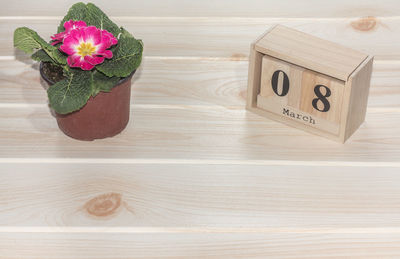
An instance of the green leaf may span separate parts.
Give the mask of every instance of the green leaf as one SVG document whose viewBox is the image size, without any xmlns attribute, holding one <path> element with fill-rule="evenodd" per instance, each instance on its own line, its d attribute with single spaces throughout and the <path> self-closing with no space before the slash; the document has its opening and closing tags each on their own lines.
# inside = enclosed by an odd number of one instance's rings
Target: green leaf
<svg viewBox="0 0 400 259">
<path fill-rule="evenodd" d="M 102 10 L 95 5 L 91 3 L 86 4 L 80 2 L 71 6 L 67 14 L 60 23 L 57 31 L 59 33 L 65 30 L 64 25 L 65 21 L 72 20 L 76 21 L 78 20 L 82 20 L 86 22 L 88 26 L 93 25 L 100 29 L 104 29 L 110 32 L 117 37 L 120 32 L 119 27 L 113 22 L 109 18 Z"/>
<path fill-rule="evenodd" d="M 58 82 L 50 87 L 47 91 L 50 105 L 57 113 L 62 114 L 66 114 L 78 110 L 84 106 L 87 102 L 91 95 L 93 90 L 93 82 L 92 73 L 89 71 L 83 71 L 75 70 L 71 73 L 69 73 L 67 78 L 63 80 Z"/>
<path fill-rule="evenodd" d="M 31 55 L 31 58 L 36 61 L 46 62 L 50 62 L 54 63 L 54 60 L 42 49 L 39 50 L 35 52 L 35 53 Z"/>
<path fill-rule="evenodd" d="M 52 57 L 56 62 L 64 65 L 67 64 L 67 56 L 65 55 L 60 51 L 56 48 L 52 48 L 51 51 L 51 55 Z"/>
<path fill-rule="evenodd" d="M 65 22 L 69 20 L 81 20 L 86 21 L 87 13 L 87 8 L 85 4 L 81 2 L 75 3 L 77 4 L 72 5 L 67 14 L 60 23 L 60 24 L 57 31 L 59 33 L 65 30 L 64 25 Z"/>
<path fill-rule="evenodd" d="M 50 45 L 45 41 L 34 31 L 26 27 L 20 27 L 15 30 L 14 35 L 14 47 L 16 47 L 20 49 L 26 53 L 29 54 L 33 52 L 37 49 L 44 48 L 43 46 Z"/>
<path fill-rule="evenodd" d="M 22 50 L 28 54 L 32 53 L 35 49 L 43 49 L 50 58 L 57 63 L 62 64 L 67 64 L 67 57 L 60 52 L 56 47 L 48 43 L 44 40 L 34 31 L 26 27 L 20 27 L 15 30 L 14 35 L 14 46 Z M 33 56 L 33 58 L 37 56 Z"/>
<path fill-rule="evenodd" d="M 119 77 L 109 77 L 105 75 L 98 71 L 94 71 L 93 74 L 93 91 L 92 96 L 96 96 L 100 91 L 105 92 L 110 92 L 115 85 L 117 84 L 120 79 Z"/>
<path fill-rule="evenodd" d="M 95 26 L 100 29 L 104 29 L 111 33 L 116 37 L 117 37 L 120 32 L 120 28 L 113 22 L 112 22 L 106 14 L 99 8 L 95 5 L 91 3 L 86 4 L 87 10 L 87 16 L 85 21 L 86 21 L 88 26 L 91 25 Z"/>
<path fill-rule="evenodd" d="M 101 64 L 95 67 L 97 70 L 101 72 L 110 77 L 114 76 L 121 77 L 125 77 L 129 75 L 137 68 L 138 68 L 141 62 L 143 49 L 143 44 L 141 40 L 137 40 L 131 36 L 128 32 L 122 29 L 122 33 L 120 37 L 119 41 L 117 45 L 113 51 L 113 55 L 112 59 L 107 59 Z"/>
</svg>

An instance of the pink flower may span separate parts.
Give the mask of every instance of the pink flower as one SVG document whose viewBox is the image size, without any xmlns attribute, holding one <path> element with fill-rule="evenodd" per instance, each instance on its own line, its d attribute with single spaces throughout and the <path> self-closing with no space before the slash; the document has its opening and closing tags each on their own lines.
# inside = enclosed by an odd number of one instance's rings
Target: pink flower
<svg viewBox="0 0 400 259">
<path fill-rule="evenodd" d="M 50 44 L 55 45 L 59 43 L 62 43 L 65 37 L 69 34 L 71 30 L 84 27 L 87 27 L 87 24 L 83 21 L 77 21 L 69 20 L 70 21 L 66 21 L 64 24 L 65 31 L 62 32 L 54 35 L 55 36 L 51 36 L 51 40 L 55 41 Z"/>
<path fill-rule="evenodd" d="M 94 68 L 94 66 L 103 62 L 105 58 L 110 59 L 113 55 L 111 51 L 107 49 L 119 42 L 112 34 L 105 30 L 101 30 L 92 25 L 88 27 L 77 28 L 70 31 L 68 35 L 66 35 L 59 49 L 69 55 L 67 61 L 70 67 L 79 67 L 84 70 L 90 70 Z"/>
</svg>

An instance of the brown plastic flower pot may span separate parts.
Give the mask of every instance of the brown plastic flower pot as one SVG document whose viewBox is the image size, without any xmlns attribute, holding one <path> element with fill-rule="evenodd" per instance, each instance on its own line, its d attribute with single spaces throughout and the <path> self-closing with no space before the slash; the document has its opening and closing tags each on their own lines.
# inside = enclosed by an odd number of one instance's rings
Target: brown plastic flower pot
<svg viewBox="0 0 400 259">
<path fill-rule="evenodd" d="M 132 77 L 136 70 L 132 72 L 132 74 L 118 82 L 110 92 L 100 92 L 94 97 L 90 97 L 86 105 L 79 110 L 68 114 L 60 114 L 56 113 L 56 117 L 59 128 L 67 135 L 75 139 L 90 141 L 96 139 L 100 139 L 114 136 L 120 133 L 126 126 L 129 120 L 130 108 L 131 82 Z M 46 76 L 43 71 L 43 65 L 41 62 L 40 69 L 41 76 L 50 86 L 55 83 Z"/>
</svg>

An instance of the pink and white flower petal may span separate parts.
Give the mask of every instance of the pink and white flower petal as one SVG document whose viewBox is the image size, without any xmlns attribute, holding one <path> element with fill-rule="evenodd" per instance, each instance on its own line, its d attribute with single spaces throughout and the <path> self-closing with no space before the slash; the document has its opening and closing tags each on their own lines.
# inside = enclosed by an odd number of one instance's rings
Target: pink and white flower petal
<svg viewBox="0 0 400 259">
<path fill-rule="evenodd" d="M 94 53 L 98 54 L 103 53 L 107 48 L 107 44 L 103 42 L 99 43 L 101 44 L 95 45 L 96 49 L 96 52 Z"/>
<path fill-rule="evenodd" d="M 95 53 L 97 54 L 101 54 L 105 52 L 106 50 L 107 49 L 111 47 L 111 45 L 112 45 L 108 36 L 103 35 L 102 38 L 101 42 L 94 47 L 96 47 L 96 51 Z"/>
<path fill-rule="evenodd" d="M 86 27 L 87 27 L 87 25 L 85 21 L 79 20 L 78 21 L 74 21 L 73 27 L 75 28 Z"/>
<path fill-rule="evenodd" d="M 109 59 L 113 57 L 113 53 L 109 50 L 106 50 L 104 47 L 104 45 L 98 45 L 96 46 L 97 48 L 94 54 L 96 55 L 100 55 L 105 57 L 105 58 Z"/>
<path fill-rule="evenodd" d="M 86 22 L 85 22 L 81 20 L 80 21 L 68 20 L 70 21 L 66 21 L 63 26 L 64 26 L 65 30 L 66 33 L 67 31 L 67 33 L 73 29 L 84 27 L 88 27 L 87 26 Z"/>
<path fill-rule="evenodd" d="M 100 34 L 99 29 L 98 29 L 94 26 L 90 26 L 85 28 L 84 28 L 80 31 L 82 36 L 82 40 L 86 42 L 90 41 L 91 42 L 94 44 L 97 44 L 94 42 L 98 42 L 100 41 L 99 36 L 100 38 Z"/>
<path fill-rule="evenodd" d="M 105 30 L 102 30 L 102 33 L 108 37 L 109 37 L 111 44 L 112 45 L 114 45 L 118 43 L 117 37 L 116 39 L 113 34 Z"/>
<path fill-rule="evenodd" d="M 70 67 L 79 67 L 84 70 L 90 70 L 94 68 L 94 65 L 91 64 L 85 61 L 81 56 L 77 55 L 72 55 L 67 58 L 67 61 Z"/>
<path fill-rule="evenodd" d="M 75 38 L 71 36 L 69 36 L 64 39 L 64 43 L 60 46 L 60 50 L 64 52 L 69 55 L 72 55 L 76 53 L 77 52 L 77 48 L 79 45 L 79 41 Z"/>
<path fill-rule="evenodd" d="M 110 59 L 114 56 L 113 55 L 112 51 L 108 50 L 105 50 L 102 54 L 105 58 Z"/>
<path fill-rule="evenodd" d="M 81 65 L 81 69 L 86 70 L 92 70 L 94 67 L 95 66 L 87 62 L 82 62 Z"/>
<path fill-rule="evenodd" d="M 69 34 L 64 40 L 67 38 L 71 37 L 75 39 L 78 43 L 83 41 L 82 36 L 82 31 L 85 29 L 83 28 L 80 28 L 72 30 L 71 31 Z"/>
<path fill-rule="evenodd" d="M 56 34 L 52 36 L 51 37 L 51 38 L 54 42 L 50 44 L 55 45 L 63 41 L 64 38 L 66 33 L 65 32 L 61 32 L 61 33 Z"/>
<path fill-rule="evenodd" d="M 102 43 L 103 41 L 106 45 L 106 48 L 108 48 L 112 46 L 112 44 L 113 46 L 112 41 L 109 35 L 107 35 L 103 34 L 102 37 Z"/>
<path fill-rule="evenodd" d="M 77 55 L 70 55 L 69 57 L 68 55 L 67 62 L 70 67 L 80 67 L 81 63 L 82 63 L 81 60 L 81 56 Z"/>
<path fill-rule="evenodd" d="M 66 31 L 70 31 L 73 27 L 74 20 L 73 22 L 73 20 L 69 20 L 65 22 L 64 22 L 63 26 L 65 30 Z"/>
<path fill-rule="evenodd" d="M 73 29 L 66 35 L 59 49 L 69 55 L 67 60 L 70 67 L 79 67 L 84 70 L 91 70 L 96 65 L 103 63 L 105 58 L 113 58 L 113 53 L 107 49 L 119 42 L 112 34 L 105 30 L 101 30 L 93 26 L 84 27 Z"/>
<path fill-rule="evenodd" d="M 68 36 L 71 31 L 78 28 L 82 28 L 87 27 L 86 22 L 82 21 L 78 21 L 68 20 L 70 21 L 66 21 L 64 24 L 65 31 L 58 33 L 53 36 L 51 36 L 51 39 L 55 41 L 51 44 L 54 45 L 55 45 L 62 42 L 65 38 L 67 36 Z"/>
<path fill-rule="evenodd" d="M 84 61 L 85 61 L 93 65 L 95 65 L 103 63 L 104 59 L 104 57 L 98 56 L 92 56 L 88 55 L 84 57 Z"/>
</svg>

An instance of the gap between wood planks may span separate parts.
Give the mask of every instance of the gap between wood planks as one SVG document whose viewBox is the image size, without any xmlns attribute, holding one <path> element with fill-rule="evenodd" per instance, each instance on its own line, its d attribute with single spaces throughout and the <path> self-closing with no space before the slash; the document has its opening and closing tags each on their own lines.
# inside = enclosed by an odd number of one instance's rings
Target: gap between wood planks
<svg viewBox="0 0 400 259">
<path fill-rule="evenodd" d="M 349 234 L 376 233 L 394 233 L 392 234 L 400 233 L 400 228 L 396 227 L 390 228 L 317 228 L 281 228 L 283 227 L 275 228 L 268 227 L 264 228 L 262 227 L 250 228 L 227 228 L 223 227 L 219 228 L 211 227 L 213 228 L 205 227 L 187 227 L 183 228 L 165 227 L 67 227 L 69 226 L 63 227 L 52 226 L 46 227 L 31 227 L 27 226 L 19 227 L 10 227 L 2 226 L 0 229 L 0 233 L 100 233 L 104 234 L 109 233 L 294 233 L 305 233 L 322 233 L 326 234 L 343 233 Z"/>
<path fill-rule="evenodd" d="M 257 22 L 270 21 L 274 22 L 293 21 L 299 21 L 303 22 L 310 21 L 347 21 L 360 18 L 359 16 L 349 17 L 284 17 L 280 18 L 276 17 L 239 17 L 241 16 L 233 17 L 221 17 L 205 16 L 193 17 L 171 16 L 167 17 L 153 16 L 129 17 L 131 16 L 110 16 L 110 19 L 115 20 L 122 21 L 126 20 L 127 21 L 148 21 L 159 20 L 178 21 L 182 20 L 203 21 L 235 21 L 242 21 Z M 42 20 L 61 21 L 62 16 L 0 16 L 0 20 Z M 381 20 L 400 20 L 400 16 L 377 16 L 373 18 Z"/>
<path fill-rule="evenodd" d="M 280 23 L 337 43 L 352 46 L 369 54 L 375 55 L 375 59 L 385 59 L 400 58 L 399 50 L 395 43 L 398 39 L 397 29 L 400 21 L 400 16 L 382 17 L 367 16 L 365 17 L 335 18 L 274 18 L 218 17 L 112 17 L 117 23 L 122 25 L 147 42 L 144 52 L 156 56 L 164 56 L 168 55 L 179 56 L 203 56 L 207 57 L 224 56 L 239 60 L 247 56 L 250 43 L 272 25 Z M 39 16 L 35 17 L 29 16 L 1 16 L 0 20 L 3 26 L 0 26 L 0 31 L 2 35 L 0 55 L 13 55 L 14 51 L 12 45 L 12 32 L 16 27 L 29 25 L 39 31 L 42 37 L 48 38 L 54 32 L 52 28 L 57 25 L 61 17 L 55 16 Z M 386 39 L 388 43 L 382 41 Z"/>
<path fill-rule="evenodd" d="M 180 61 L 178 60 L 187 61 L 220 61 L 227 62 L 225 61 L 240 62 L 248 62 L 249 59 L 248 56 L 220 57 L 186 56 L 146 56 L 142 58 L 148 60 L 173 60 Z M 374 65 L 400 65 L 400 60 L 396 59 L 392 59 L 394 60 L 374 60 Z M 12 61 L 17 60 L 17 57 L 13 56 L 0 56 L 0 61 Z M 28 58 L 29 56 L 25 57 Z"/>
<path fill-rule="evenodd" d="M 233 61 L 231 62 L 246 61 L 246 62 L 249 60 L 247 56 L 243 56 L 225 57 L 212 57 L 192 56 L 147 56 L 143 59 L 150 60 L 174 60 L 195 61 Z M 16 60 L 18 59 L 14 56 L 0 56 L 0 61 L 11 61 Z M 388 61 L 386 60 L 381 60 L 384 61 Z"/>
<path fill-rule="evenodd" d="M 130 110 L 139 108 L 148 109 L 171 109 L 180 110 L 184 109 L 197 110 L 214 110 L 219 109 L 238 110 L 242 110 L 246 108 L 241 105 L 234 106 L 212 105 L 205 105 L 201 104 L 193 105 L 186 105 L 184 104 L 180 105 L 164 104 L 160 105 L 156 104 L 131 104 Z M 0 103 L 0 108 L 44 108 L 49 106 L 45 103 L 41 104 L 17 103 Z M 400 113 L 400 107 L 375 107 L 373 108 L 368 108 L 367 111 L 369 113 L 382 113 L 386 112 L 395 113 Z"/>
<path fill-rule="evenodd" d="M 0 164 L 58 164 L 68 164 L 72 163 L 77 164 L 150 164 L 154 165 L 156 164 L 187 165 L 250 165 L 273 166 L 309 166 L 320 167 L 318 166 L 333 167 L 341 166 L 348 167 L 361 167 L 378 168 L 385 167 L 396 168 L 400 167 L 400 162 L 378 162 L 374 161 L 368 162 L 342 161 L 318 161 L 284 160 L 234 160 L 212 159 L 136 159 L 126 158 L 118 159 L 112 158 L 108 159 L 100 158 L 0 158 Z"/>
</svg>

